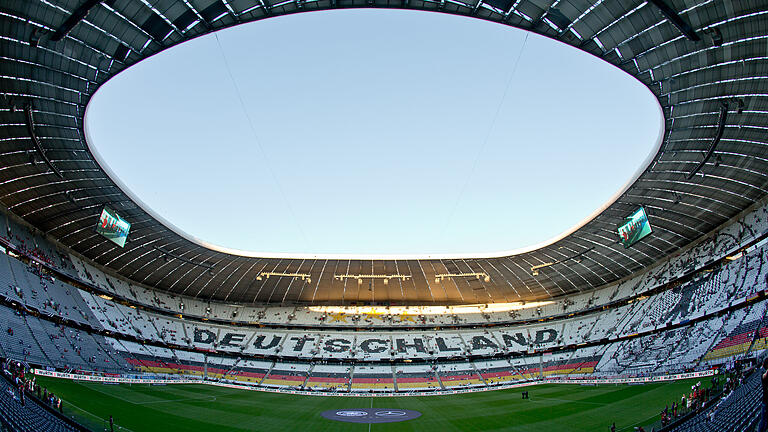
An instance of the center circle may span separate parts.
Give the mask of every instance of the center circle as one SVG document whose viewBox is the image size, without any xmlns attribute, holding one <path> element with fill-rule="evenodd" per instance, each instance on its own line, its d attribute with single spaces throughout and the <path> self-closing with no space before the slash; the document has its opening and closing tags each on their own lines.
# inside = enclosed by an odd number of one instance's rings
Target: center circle
<svg viewBox="0 0 768 432">
<path fill-rule="evenodd" d="M 383 423 L 398 422 L 410 420 L 420 417 L 422 415 L 419 411 L 403 409 L 371 408 L 361 408 L 363 409 L 353 408 L 355 409 L 332 410 L 322 411 L 321 416 L 327 419 L 337 421 L 357 423 Z"/>
</svg>

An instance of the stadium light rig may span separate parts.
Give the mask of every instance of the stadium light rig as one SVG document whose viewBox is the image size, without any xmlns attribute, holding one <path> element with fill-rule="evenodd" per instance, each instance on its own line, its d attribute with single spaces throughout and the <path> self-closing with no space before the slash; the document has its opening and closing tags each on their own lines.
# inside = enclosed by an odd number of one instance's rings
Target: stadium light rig
<svg viewBox="0 0 768 432">
<path fill-rule="evenodd" d="M 307 280 L 307 283 L 311 283 L 311 279 L 310 274 L 300 273 L 293 273 L 271 272 L 261 272 L 256 278 L 256 280 L 260 281 L 264 279 L 267 279 L 272 276 L 285 277 L 290 277 L 299 278 L 303 281 Z"/>
<path fill-rule="evenodd" d="M 345 274 L 341 275 L 335 274 L 334 279 L 344 282 L 347 279 L 353 279 L 357 280 L 359 286 L 363 283 L 363 279 L 383 279 L 384 284 L 387 285 L 390 279 L 399 279 L 403 281 L 411 279 L 411 275 L 406 275 L 394 274 L 390 275 L 382 274 Z"/>
<path fill-rule="evenodd" d="M 725 259 L 729 261 L 733 261 L 737 260 L 742 257 L 744 253 L 743 251 L 740 251 L 730 256 L 726 256 Z"/>
<path fill-rule="evenodd" d="M 553 301 L 539 301 L 535 302 L 521 302 L 476 304 L 445 306 L 333 306 L 309 306 L 307 309 L 314 312 L 327 313 L 342 313 L 348 315 L 361 315 L 376 314 L 392 316 L 398 315 L 403 316 L 426 315 L 453 315 L 466 314 L 489 313 L 497 312 L 499 313 L 534 308 L 538 308 L 555 303 Z"/>
<path fill-rule="evenodd" d="M 474 277 L 480 281 L 481 277 L 484 282 L 490 282 L 490 277 L 487 273 L 483 272 L 475 272 L 473 273 L 451 273 L 437 274 L 435 277 L 435 282 L 438 283 L 445 279 L 448 279 L 456 277 Z"/>
<path fill-rule="evenodd" d="M 532 276 L 538 276 L 539 274 L 539 270 L 553 265 L 556 263 L 554 262 L 549 262 L 541 264 L 534 266 L 532 266 L 531 269 Z"/>
</svg>

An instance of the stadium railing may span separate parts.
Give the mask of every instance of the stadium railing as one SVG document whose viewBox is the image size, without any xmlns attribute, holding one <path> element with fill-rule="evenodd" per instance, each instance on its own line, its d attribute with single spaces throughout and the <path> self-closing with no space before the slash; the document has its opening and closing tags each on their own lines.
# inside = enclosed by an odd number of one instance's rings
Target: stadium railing
<svg viewBox="0 0 768 432">
<path fill-rule="evenodd" d="M 46 431 L 61 431 L 90 432 L 90 430 L 79 423 L 54 409 L 50 406 L 39 399 L 33 394 L 29 392 L 25 392 L 24 397 L 26 405 L 21 405 L 20 402 L 11 401 L 11 406 L 18 402 L 20 411 L 16 417 L 21 419 L 25 418 L 36 417 L 36 424 L 35 429 L 30 429 L 31 425 L 26 425 L 14 422 L 12 414 L 0 409 L 0 423 L 4 423 L 9 430 L 16 432 L 41 432 L 39 422 L 50 422 L 44 427 Z M 0 373 L 0 379 L 4 383 L 1 387 L 8 388 L 15 388 L 14 384 L 4 373 Z M 45 411 L 48 415 L 41 415 L 40 411 Z"/>
</svg>

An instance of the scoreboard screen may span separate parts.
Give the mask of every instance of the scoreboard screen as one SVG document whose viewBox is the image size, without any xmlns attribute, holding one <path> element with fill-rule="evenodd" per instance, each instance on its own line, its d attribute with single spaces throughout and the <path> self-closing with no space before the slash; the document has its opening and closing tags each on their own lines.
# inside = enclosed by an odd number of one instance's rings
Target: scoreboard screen
<svg viewBox="0 0 768 432">
<path fill-rule="evenodd" d="M 95 231 L 119 246 L 124 247 L 131 225 L 110 208 L 105 206 L 100 216 L 98 224 Z"/>
<path fill-rule="evenodd" d="M 627 249 L 653 232 L 647 217 L 646 213 L 643 207 L 640 207 L 625 219 L 618 227 L 619 242 L 623 244 Z"/>
</svg>

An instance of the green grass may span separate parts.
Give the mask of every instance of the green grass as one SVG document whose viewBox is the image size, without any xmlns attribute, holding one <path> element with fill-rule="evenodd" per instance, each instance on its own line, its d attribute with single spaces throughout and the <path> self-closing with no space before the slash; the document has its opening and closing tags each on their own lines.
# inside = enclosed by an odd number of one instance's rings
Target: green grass
<svg viewBox="0 0 768 432">
<path fill-rule="evenodd" d="M 651 424 L 665 405 L 677 400 L 696 380 L 640 385 L 613 385 L 587 386 L 554 384 L 529 387 L 530 400 L 521 400 L 519 389 L 503 390 L 444 396 L 398 397 L 331 397 L 294 395 L 242 390 L 202 385 L 182 384 L 162 386 L 86 383 L 38 376 L 38 382 L 63 399 L 65 412 L 95 431 L 102 431 L 109 415 L 113 415 L 117 426 L 132 432 L 155 431 L 354 431 L 363 432 L 369 430 L 369 425 L 337 422 L 321 418 L 320 411 L 342 408 L 395 408 L 414 409 L 423 413 L 420 418 L 406 422 L 371 425 L 370 430 L 378 432 L 393 431 L 607 431 L 612 421 L 616 422 L 617 430 L 630 431 L 634 426 Z"/>
</svg>

